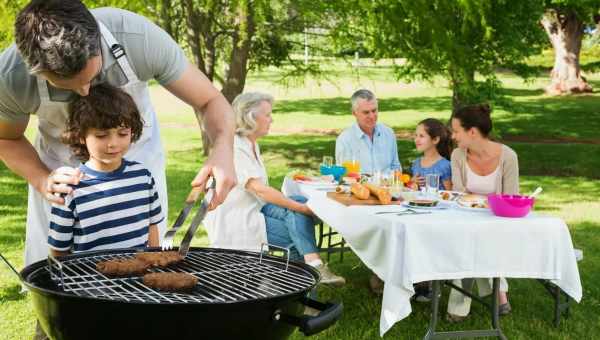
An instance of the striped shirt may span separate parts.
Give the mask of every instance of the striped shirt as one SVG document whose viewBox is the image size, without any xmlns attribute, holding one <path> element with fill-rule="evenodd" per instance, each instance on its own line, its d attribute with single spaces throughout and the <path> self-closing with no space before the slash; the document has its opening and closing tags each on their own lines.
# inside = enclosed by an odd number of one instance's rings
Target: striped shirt
<svg viewBox="0 0 600 340">
<path fill-rule="evenodd" d="M 161 222 L 164 218 L 154 180 L 150 172 L 139 163 L 123 160 L 122 165 L 117 169 L 111 172 L 102 172 L 96 171 L 83 164 L 79 167 L 85 176 L 78 185 L 72 185 L 73 192 L 65 197 L 65 205 L 54 204 L 51 211 L 48 241 L 50 248 L 60 251 L 72 250 L 72 252 L 133 247 L 142 247 L 147 245 L 149 226 Z"/>
</svg>

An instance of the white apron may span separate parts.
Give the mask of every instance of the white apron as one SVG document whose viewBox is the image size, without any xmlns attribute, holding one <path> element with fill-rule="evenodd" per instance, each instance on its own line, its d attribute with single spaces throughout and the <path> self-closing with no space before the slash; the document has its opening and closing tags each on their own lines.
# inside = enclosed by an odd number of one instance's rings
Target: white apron
<svg viewBox="0 0 600 340">
<path fill-rule="evenodd" d="M 124 158 L 133 161 L 138 161 L 150 170 L 155 180 L 165 218 L 159 225 L 159 236 L 161 240 L 166 228 L 166 218 L 168 214 L 168 205 L 165 172 L 165 159 L 158 127 L 158 121 L 150 100 L 147 84 L 139 80 L 130 66 L 124 54 L 121 50 L 113 53 L 126 77 L 128 82 L 120 88 L 128 93 L 134 100 L 144 120 L 144 127 L 142 135 L 136 143 L 132 144 Z M 34 145 L 43 163 L 51 170 L 64 166 L 78 167 L 81 163 L 72 154 L 68 146 L 61 143 L 60 136 L 64 130 L 68 114 L 68 103 L 50 101 L 47 83 L 44 79 L 37 78 L 40 100 L 40 107 L 36 113 L 38 117 L 38 132 Z M 48 248 L 47 242 L 51 204 L 30 185 L 29 186 L 25 256 L 25 266 L 48 257 Z M 98 22 L 104 40 L 110 48 L 118 43 L 102 22 Z"/>
</svg>

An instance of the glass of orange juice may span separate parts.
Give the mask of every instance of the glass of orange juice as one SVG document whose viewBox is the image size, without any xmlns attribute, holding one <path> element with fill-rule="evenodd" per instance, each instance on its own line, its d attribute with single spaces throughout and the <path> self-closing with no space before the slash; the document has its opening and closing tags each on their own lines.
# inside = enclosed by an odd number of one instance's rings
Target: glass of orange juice
<svg viewBox="0 0 600 340">
<path fill-rule="evenodd" d="M 353 173 L 360 174 L 360 163 L 358 160 L 350 159 L 351 160 L 346 160 L 342 162 L 342 166 L 347 169 L 347 173 Z"/>
<path fill-rule="evenodd" d="M 341 160 L 341 165 L 347 170 L 347 174 L 353 173 L 356 174 L 360 174 L 361 168 L 359 158 L 359 151 L 348 149 L 342 151 Z"/>
</svg>

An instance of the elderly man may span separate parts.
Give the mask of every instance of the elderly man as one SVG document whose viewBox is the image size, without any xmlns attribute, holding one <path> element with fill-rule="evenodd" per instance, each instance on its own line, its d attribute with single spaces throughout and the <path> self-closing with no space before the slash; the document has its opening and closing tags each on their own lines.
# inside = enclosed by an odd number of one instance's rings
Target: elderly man
<svg viewBox="0 0 600 340">
<path fill-rule="evenodd" d="M 352 113 L 357 121 L 350 127 L 344 130 L 338 137 L 336 141 L 336 162 L 341 165 L 344 161 L 355 160 L 360 163 L 360 172 L 370 174 L 396 170 L 401 168 L 398 156 L 396 138 L 392 129 L 377 121 L 378 117 L 378 104 L 377 100 L 372 92 L 366 89 L 362 89 L 355 92 L 351 98 Z"/>
<path fill-rule="evenodd" d="M 156 181 L 163 208 L 167 207 L 165 160 L 157 118 L 150 100 L 147 82 L 154 79 L 172 93 L 203 113 L 207 131 L 215 146 L 211 155 L 197 175 L 193 184 L 202 187 L 211 173 L 217 181 L 217 194 L 212 202 L 213 208 L 224 200 L 236 181 L 233 164 L 233 144 L 234 124 L 232 110 L 224 97 L 198 69 L 188 62 L 183 51 L 168 34 L 146 18 L 127 11 L 113 8 L 101 8 L 90 11 L 78 0 L 32 0 L 19 14 L 15 23 L 15 43 L 0 54 L 0 158 L 11 170 L 29 183 L 25 265 L 46 258 L 50 203 L 62 204 L 65 200 L 58 194 L 69 194 L 73 189 L 67 184 L 77 184 L 82 175 L 77 168 L 79 161 L 60 140 L 68 115 L 67 106 L 76 95 L 87 96 L 91 85 L 106 83 L 121 88 L 133 98 L 144 120 L 142 136 L 130 149 L 126 156 L 131 160 L 143 163 L 152 173 Z M 33 145 L 23 136 L 32 114 L 38 117 L 38 134 Z M 167 227 L 163 223 L 158 226 L 162 234 Z"/>
<path fill-rule="evenodd" d="M 356 119 L 355 123 L 340 134 L 336 141 L 336 162 L 341 165 L 344 161 L 353 160 L 360 162 L 360 172 L 373 175 L 377 172 L 383 172 L 401 169 L 397 149 L 396 137 L 392 129 L 381 123 L 377 123 L 378 115 L 378 103 L 374 94 L 365 88 L 355 92 L 351 97 L 352 113 Z M 379 296 L 383 293 L 383 281 L 374 274 L 372 274 L 369 284 L 372 291 Z"/>
</svg>

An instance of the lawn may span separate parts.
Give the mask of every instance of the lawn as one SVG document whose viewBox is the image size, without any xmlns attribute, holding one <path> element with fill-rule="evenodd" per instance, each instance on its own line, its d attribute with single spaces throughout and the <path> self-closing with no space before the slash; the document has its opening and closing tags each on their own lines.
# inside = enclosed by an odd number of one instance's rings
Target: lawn
<svg viewBox="0 0 600 340">
<path fill-rule="evenodd" d="M 522 191 L 527 193 L 540 184 L 545 189 L 536 206 L 536 211 L 563 218 L 568 223 L 575 246 L 584 250 L 584 258 L 579 267 L 584 290 L 582 303 L 573 306 L 571 317 L 557 329 L 551 323 L 552 303 L 541 286 L 534 280 L 510 280 L 510 297 L 514 312 L 502 320 L 503 331 L 511 339 L 600 339 L 600 286 L 592 283 L 600 281 L 600 180 L 600 147 L 598 133 L 600 129 L 600 94 L 546 98 L 541 91 L 548 79 L 543 76 L 525 84 L 510 74 L 499 74 L 504 87 L 505 98 L 494 106 L 495 134 L 516 150 L 519 155 Z M 380 121 L 392 126 L 401 136 L 408 136 L 418 121 L 426 117 L 449 118 L 450 92 L 444 87 L 445 82 L 407 84 L 396 81 L 388 67 L 376 66 L 360 69 L 361 78 L 356 78 L 356 72 L 337 72 L 334 82 L 311 80 L 290 88 L 276 84 L 277 71 L 268 69 L 250 78 L 246 89 L 268 91 L 277 98 L 272 135 L 264 139 L 261 145 L 273 187 L 280 187 L 284 176 L 293 168 L 315 170 L 323 155 L 333 155 L 336 133 L 351 123 L 348 98 L 355 89 L 362 87 L 373 89 L 380 99 Z M 199 134 L 191 110 L 159 87 L 153 87 L 151 91 L 162 127 L 161 133 L 168 153 L 169 220 L 173 221 L 187 193 L 189 181 L 193 178 L 202 160 Z M 320 299 L 343 301 L 345 308 L 344 316 L 336 325 L 312 338 L 317 339 L 377 339 L 379 327 L 380 299 L 370 294 L 367 288 L 370 271 L 352 253 L 341 262 L 334 256 L 329 266 L 347 278 L 348 284 L 340 289 L 321 287 L 318 293 Z M 23 181 L 10 173 L 4 166 L 0 166 L 0 250 L 17 267 L 21 268 L 25 236 L 26 187 Z M 29 339 L 33 335 L 34 317 L 29 298 L 19 293 L 19 282 L 4 265 L 0 264 L 0 339 Z M 423 336 L 428 324 L 428 304 L 414 304 L 412 314 L 394 326 L 384 339 L 417 339 Z M 481 307 L 474 305 L 472 315 L 464 325 L 455 326 L 442 321 L 440 327 L 445 330 L 488 326 Z M 405 166 L 417 156 L 411 141 L 404 137 L 398 141 L 401 161 Z M 194 243 L 201 246 L 207 245 L 206 233 L 200 229 Z M 594 85 L 600 88 L 600 75 L 588 75 Z M 28 136 L 33 136 L 34 128 L 29 127 Z M 295 333 L 293 339 L 304 338 L 301 334 Z"/>
</svg>

